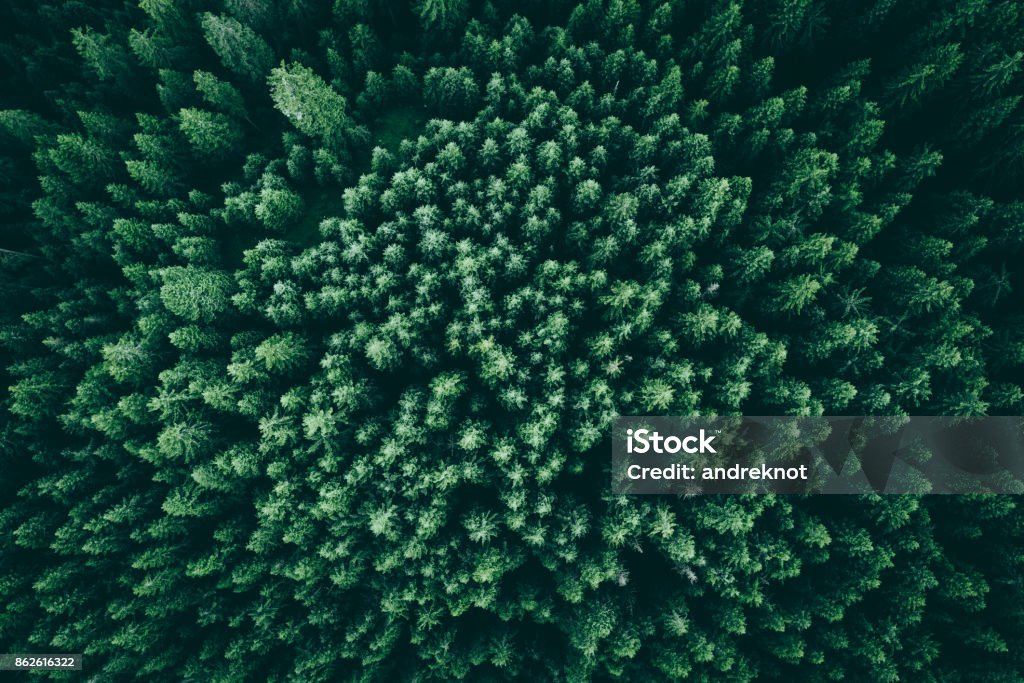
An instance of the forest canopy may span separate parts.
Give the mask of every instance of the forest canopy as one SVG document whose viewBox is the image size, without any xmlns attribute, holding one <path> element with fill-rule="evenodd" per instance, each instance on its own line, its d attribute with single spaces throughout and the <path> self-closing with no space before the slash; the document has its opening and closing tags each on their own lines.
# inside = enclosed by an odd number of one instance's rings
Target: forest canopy
<svg viewBox="0 0 1024 683">
<path fill-rule="evenodd" d="M 1024 5 L 1014 0 L 585 0 L 138 0 L 8 0 L 0 10 L 0 297 L 0 652 L 80 652 L 94 680 L 198 681 L 558 680 L 717 681 L 1020 681 L 1024 675 L 1024 515 L 1015 496 L 630 497 L 610 493 L 610 425 L 618 415 L 1020 415 L 1024 406 L 1024 107 Z"/>
</svg>

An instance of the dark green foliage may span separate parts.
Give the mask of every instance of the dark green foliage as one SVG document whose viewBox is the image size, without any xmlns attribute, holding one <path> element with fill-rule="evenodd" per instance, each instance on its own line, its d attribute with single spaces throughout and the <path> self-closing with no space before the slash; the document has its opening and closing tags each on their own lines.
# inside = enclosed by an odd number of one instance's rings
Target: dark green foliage
<svg viewBox="0 0 1024 683">
<path fill-rule="evenodd" d="M 1018 2 L 603 1 L 570 2 L 146 0 L 137 4 L 12 0 L 0 15 L 12 31 L 0 44 L 5 86 L 0 95 L 0 346 L 0 652 L 85 652 L 87 675 L 97 680 L 208 681 L 538 680 L 1019 681 L 1024 675 L 1024 515 L 1013 497 L 613 497 L 609 493 L 609 424 L 619 414 L 1020 414 L 1024 404 L 1024 320 L 1018 300 L 1024 232 L 1024 8 Z"/>
<path fill-rule="evenodd" d="M 159 274 L 164 284 L 160 289 L 160 297 L 165 307 L 170 311 L 190 321 L 209 320 L 228 309 L 229 305 L 228 295 L 233 282 L 225 273 L 192 267 L 173 266 L 162 270 Z"/>
<path fill-rule="evenodd" d="M 206 41 L 219 58 L 223 66 L 238 76 L 251 82 L 259 82 L 266 77 L 273 63 L 273 52 L 267 43 L 256 31 L 234 18 L 207 12 L 202 16 L 201 27 Z"/>
<path fill-rule="evenodd" d="M 336 92 L 308 67 L 295 63 L 287 65 L 283 63 L 272 71 L 268 80 L 270 94 L 275 106 L 297 130 L 319 139 L 327 146 L 339 139 L 347 128 L 346 107 L 345 99 Z"/>
<path fill-rule="evenodd" d="M 415 9 L 421 20 L 423 27 L 428 30 L 450 30 L 454 28 L 464 19 L 468 4 L 468 0 L 416 0 Z"/>
<path fill-rule="evenodd" d="M 199 156 L 215 159 L 227 156 L 239 146 L 242 136 L 235 123 L 223 114 L 192 108 L 184 108 L 179 111 L 181 131 Z"/>
<path fill-rule="evenodd" d="M 431 110 L 447 116 L 460 116 L 476 110 L 479 100 L 479 88 L 474 79 L 472 71 L 468 67 L 454 68 L 448 67 L 438 68 L 429 69 L 424 77 L 424 99 Z"/>
</svg>

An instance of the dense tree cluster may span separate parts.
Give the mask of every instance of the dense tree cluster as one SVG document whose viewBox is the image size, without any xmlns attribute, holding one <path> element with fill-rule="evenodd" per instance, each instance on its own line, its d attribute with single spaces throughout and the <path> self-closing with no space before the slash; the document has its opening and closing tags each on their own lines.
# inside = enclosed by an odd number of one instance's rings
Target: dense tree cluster
<svg viewBox="0 0 1024 683">
<path fill-rule="evenodd" d="M 6 84 L 1 93 L 0 384 L 0 624 L 0 652 L 83 652 L 96 680 L 583 680 L 1018 681 L 1024 674 L 1024 516 L 1015 497 L 628 497 L 609 494 L 610 421 L 623 414 L 1020 414 L 1024 404 L 1024 316 L 1016 294 L 1024 284 L 1024 6 L 1014 0 L 827 2 L 820 0 L 334 0 L 139 0 L 11 0 L 0 17 L 13 31 L 0 45 Z"/>
</svg>

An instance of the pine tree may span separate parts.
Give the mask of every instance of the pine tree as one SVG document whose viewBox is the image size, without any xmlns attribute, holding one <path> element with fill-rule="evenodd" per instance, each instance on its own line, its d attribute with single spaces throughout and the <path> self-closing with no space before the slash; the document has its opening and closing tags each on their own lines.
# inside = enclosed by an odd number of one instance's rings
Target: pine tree
<svg viewBox="0 0 1024 683">
<path fill-rule="evenodd" d="M 346 99 L 338 94 L 312 70 L 298 63 L 287 65 L 282 62 L 281 66 L 274 68 L 268 80 L 271 96 L 277 109 L 287 118 L 296 129 L 312 137 L 317 138 L 327 147 L 335 146 L 343 139 L 347 126 Z"/>
<path fill-rule="evenodd" d="M 216 159 L 229 155 L 240 146 L 242 135 L 235 123 L 225 115 L 194 108 L 186 108 L 179 111 L 181 131 L 200 156 Z"/>
<path fill-rule="evenodd" d="M 262 82 L 267 76 L 274 62 L 274 55 L 270 47 L 262 37 L 252 29 L 234 18 L 207 12 L 202 15 L 201 22 L 203 34 L 206 41 L 220 59 L 221 63 L 230 71 L 252 83 Z"/>
</svg>

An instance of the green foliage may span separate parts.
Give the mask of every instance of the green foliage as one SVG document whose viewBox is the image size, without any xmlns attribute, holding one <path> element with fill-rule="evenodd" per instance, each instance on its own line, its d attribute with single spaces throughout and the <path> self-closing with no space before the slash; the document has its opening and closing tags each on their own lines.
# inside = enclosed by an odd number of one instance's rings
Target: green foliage
<svg viewBox="0 0 1024 683">
<path fill-rule="evenodd" d="M 229 294 L 233 284 L 231 280 L 225 273 L 197 268 L 192 266 L 173 266 L 163 270 L 160 274 L 163 284 L 160 290 L 160 298 L 169 311 L 191 321 L 209 321 L 229 308 Z"/>
<path fill-rule="evenodd" d="M 441 68 L 430 68 L 424 77 L 424 96 L 429 106 L 434 110 L 448 116 L 464 114 L 475 110 L 479 97 L 479 89 L 469 68 L 465 67 L 458 68 L 445 67 Z"/>
<path fill-rule="evenodd" d="M 267 184 L 260 192 L 254 210 L 255 216 L 271 231 L 280 232 L 299 219 L 303 212 L 304 205 L 301 195 L 285 187 L 274 184 Z"/>
<path fill-rule="evenodd" d="M 297 63 L 282 65 L 273 69 L 268 80 L 271 97 L 275 106 L 291 123 L 295 128 L 312 137 L 319 138 L 325 145 L 329 146 L 341 139 L 347 124 L 345 98 L 338 94 L 311 69 Z"/>
<path fill-rule="evenodd" d="M 455 28 L 465 17 L 469 0 L 417 0 L 415 4 L 415 10 L 419 16 L 425 30 L 438 29 L 443 30 Z"/>
<path fill-rule="evenodd" d="M 197 91 L 202 95 L 204 101 L 213 108 L 236 118 L 248 118 L 244 101 L 239 90 L 228 82 L 220 80 L 212 73 L 196 70 L 193 76 Z"/>
<path fill-rule="evenodd" d="M 203 157 L 217 159 L 227 156 L 239 147 L 242 136 L 236 125 L 225 115 L 194 108 L 187 108 L 179 111 L 181 131 L 198 154 Z"/>
<path fill-rule="evenodd" d="M 10 0 L 0 96 L 0 348 L 0 639 L 6 652 L 86 652 L 86 675 L 95 680 L 210 681 L 460 680 L 1017 681 L 1024 676 L 1024 513 L 1013 497 L 618 497 L 608 494 L 609 425 L 621 414 L 1019 414 L 1024 407 L 1024 323 L 1015 294 L 1022 291 L 1024 15 L 1018 2 L 829 3 L 818 0 L 540 2 L 228 0 L 224 3 Z"/>
<path fill-rule="evenodd" d="M 269 45 L 256 31 L 232 17 L 217 15 L 207 12 L 202 15 L 201 21 L 202 31 L 206 41 L 220 59 L 222 65 L 235 74 L 250 82 L 262 81 L 267 75 L 274 61 L 274 55 Z"/>
</svg>

